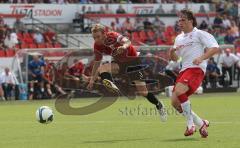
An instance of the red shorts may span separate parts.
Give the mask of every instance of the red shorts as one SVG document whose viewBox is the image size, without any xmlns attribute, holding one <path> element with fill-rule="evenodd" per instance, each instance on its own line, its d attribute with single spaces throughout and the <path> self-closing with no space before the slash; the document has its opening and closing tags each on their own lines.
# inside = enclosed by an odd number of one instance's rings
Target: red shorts
<svg viewBox="0 0 240 148">
<path fill-rule="evenodd" d="M 187 96 L 189 96 L 194 93 L 201 84 L 204 78 L 204 73 L 201 68 L 189 68 L 185 70 L 181 72 L 180 72 L 176 80 L 176 84 L 179 82 L 180 83 L 182 83 L 188 85 L 189 89 L 186 93 Z M 175 85 L 173 89 L 174 92 L 176 85 Z"/>
</svg>

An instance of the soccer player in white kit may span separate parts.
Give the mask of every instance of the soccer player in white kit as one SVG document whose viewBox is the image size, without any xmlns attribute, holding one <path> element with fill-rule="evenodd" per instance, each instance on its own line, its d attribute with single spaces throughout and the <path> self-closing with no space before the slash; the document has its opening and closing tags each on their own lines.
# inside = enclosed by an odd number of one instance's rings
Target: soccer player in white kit
<svg viewBox="0 0 240 148">
<path fill-rule="evenodd" d="M 179 27 L 183 32 L 177 36 L 175 40 L 174 46 L 170 50 L 170 59 L 176 62 L 180 56 L 182 59 L 182 67 L 178 76 L 173 90 L 173 94 L 171 99 L 173 107 L 185 117 L 187 121 L 187 128 L 184 134 L 185 136 L 189 136 L 193 135 L 196 130 L 195 125 L 198 126 L 200 134 L 205 139 L 208 135 L 207 128 L 209 125 L 209 121 L 201 119 L 197 114 L 192 111 L 189 96 L 192 95 L 201 84 L 204 77 L 204 74 L 206 70 L 207 62 L 206 60 L 211 57 L 216 53 L 219 52 L 219 46 L 217 42 L 212 35 L 204 31 L 200 30 L 196 28 L 197 24 L 196 19 L 191 11 L 186 9 L 182 9 L 179 14 L 179 19 L 178 23 Z"/>
</svg>

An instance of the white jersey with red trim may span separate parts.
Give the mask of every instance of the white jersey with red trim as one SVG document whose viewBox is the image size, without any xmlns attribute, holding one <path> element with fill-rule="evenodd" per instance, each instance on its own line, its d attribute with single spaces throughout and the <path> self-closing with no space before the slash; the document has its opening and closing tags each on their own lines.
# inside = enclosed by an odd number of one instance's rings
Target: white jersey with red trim
<svg viewBox="0 0 240 148">
<path fill-rule="evenodd" d="M 205 31 L 200 30 L 196 28 L 195 27 L 192 31 L 192 32 L 187 33 L 183 33 L 183 32 L 176 37 L 174 45 L 174 48 L 179 47 L 179 48 L 176 52 L 177 55 L 182 58 L 182 66 L 181 71 L 183 71 L 188 68 L 201 68 L 203 71 L 205 73 L 207 65 L 207 61 L 205 59 L 201 64 L 197 65 L 193 64 L 194 59 L 195 59 L 203 55 L 204 53 L 205 48 L 219 47 L 218 43 L 212 35 Z"/>
</svg>

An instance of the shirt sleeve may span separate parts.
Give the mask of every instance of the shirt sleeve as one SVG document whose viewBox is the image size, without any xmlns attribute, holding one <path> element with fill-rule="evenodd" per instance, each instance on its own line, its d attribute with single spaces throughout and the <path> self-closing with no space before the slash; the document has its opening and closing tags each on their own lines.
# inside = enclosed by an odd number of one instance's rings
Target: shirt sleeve
<svg viewBox="0 0 240 148">
<path fill-rule="evenodd" d="M 200 31 L 199 33 L 200 37 L 200 39 L 202 43 L 205 47 L 210 48 L 217 47 L 218 49 L 219 46 L 216 40 L 213 35 L 212 35 L 209 33 L 204 31 Z"/>
<path fill-rule="evenodd" d="M 46 66 L 45 62 L 42 60 L 41 61 L 41 66 Z"/>
<path fill-rule="evenodd" d="M 233 54 L 233 58 L 235 63 L 239 61 L 240 59 L 240 58 Z"/>
<path fill-rule="evenodd" d="M 100 53 L 100 48 L 94 44 L 94 54 L 95 58 L 94 56 L 95 61 L 101 61 L 103 56 L 102 55 L 101 51 Z"/>
</svg>

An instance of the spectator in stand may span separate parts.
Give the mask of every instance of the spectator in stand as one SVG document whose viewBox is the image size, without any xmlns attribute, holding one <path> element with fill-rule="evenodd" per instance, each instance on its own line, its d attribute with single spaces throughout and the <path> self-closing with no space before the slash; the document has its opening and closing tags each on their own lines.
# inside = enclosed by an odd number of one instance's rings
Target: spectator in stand
<svg viewBox="0 0 240 148">
<path fill-rule="evenodd" d="M 219 80 L 218 80 L 221 75 L 220 70 L 217 66 L 216 61 L 215 63 L 214 58 L 210 58 L 208 61 L 207 67 L 206 70 L 205 78 L 204 83 L 205 81 L 204 86 L 205 88 L 208 84 L 209 82 L 211 87 L 212 88 L 216 88 L 218 85 Z"/>
<path fill-rule="evenodd" d="M 158 8 L 156 9 L 155 14 L 165 14 L 165 10 L 163 8 L 161 4 L 160 4 Z"/>
<path fill-rule="evenodd" d="M 33 37 L 36 43 L 39 44 L 44 43 L 44 38 L 42 34 L 39 29 L 40 28 L 36 28 L 33 34 Z"/>
<path fill-rule="evenodd" d="M 110 9 L 108 4 L 105 4 L 104 14 L 113 14 L 113 11 Z"/>
<path fill-rule="evenodd" d="M 206 13 L 206 11 L 204 5 L 201 5 L 199 9 L 199 13 Z"/>
<path fill-rule="evenodd" d="M 103 6 L 100 6 L 100 10 L 97 12 L 100 14 L 105 14 L 105 11 Z"/>
<path fill-rule="evenodd" d="M 218 12 L 217 15 L 214 20 L 213 24 L 213 28 L 222 28 L 223 26 L 223 21 L 220 14 Z"/>
<path fill-rule="evenodd" d="M 239 36 L 239 29 L 235 22 L 236 21 L 231 21 L 231 25 L 230 30 L 232 36 L 236 38 L 240 37 Z"/>
<path fill-rule="evenodd" d="M 5 25 L 4 21 L 3 16 L 0 16 L 0 26 L 4 26 Z"/>
<path fill-rule="evenodd" d="M 178 11 L 176 7 L 176 4 L 173 4 L 173 7 L 171 11 L 169 12 L 172 14 L 176 14 Z"/>
<path fill-rule="evenodd" d="M 92 10 L 91 6 L 88 6 L 86 13 L 89 14 L 93 13 Z"/>
<path fill-rule="evenodd" d="M 122 26 L 120 22 L 118 17 L 116 17 L 115 20 L 115 27 L 117 32 L 121 32 L 122 30 Z"/>
<path fill-rule="evenodd" d="M 56 36 L 55 32 L 51 31 L 50 28 L 47 28 L 46 32 L 43 33 L 45 34 L 43 34 L 46 42 L 49 43 L 54 43 L 56 40 Z"/>
<path fill-rule="evenodd" d="M 117 31 L 116 28 L 115 22 L 111 22 L 110 26 L 110 30 L 115 31 Z"/>
<path fill-rule="evenodd" d="M 215 27 L 214 32 L 213 34 L 218 43 L 222 45 L 222 44 L 226 44 L 225 43 L 224 39 L 225 35 L 226 34 L 222 33 L 220 28 L 216 28 Z"/>
<path fill-rule="evenodd" d="M 146 30 L 153 29 L 153 25 L 149 20 L 149 18 L 145 18 L 145 20 L 143 22 L 144 30 Z"/>
<path fill-rule="evenodd" d="M 77 59 L 74 59 L 73 64 L 69 69 L 69 74 L 80 79 L 82 76 L 84 68 L 84 64 L 82 63 L 83 62 Z"/>
<path fill-rule="evenodd" d="M 136 17 L 134 24 L 135 31 L 139 31 L 143 29 L 143 25 L 142 18 L 140 17 Z"/>
<path fill-rule="evenodd" d="M 39 55 L 34 55 L 33 58 L 34 59 L 30 61 L 28 65 L 29 75 L 30 88 L 30 92 L 29 99 L 31 100 L 33 99 L 33 95 L 35 92 L 34 88 L 34 84 L 38 84 L 40 87 L 40 91 L 43 97 L 44 95 L 44 70 L 45 62 L 41 59 L 40 59 Z"/>
<path fill-rule="evenodd" d="M 122 5 L 119 5 L 117 11 L 116 9 L 116 14 L 125 14 L 126 12 Z"/>
<path fill-rule="evenodd" d="M 4 25 L 2 24 L 0 24 L 0 50 L 1 50 L 5 49 L 4 42 L 4 41 L 6 37 L 6 29 Z"/>
<path fill-rule="evenodd" d="M 235 48 L 237 53 L 240 53 L 240 38 L 238 38 L 234 40 L 234 48 Z"/>
<path fill-rule="evenodd" d="M 13 26 L 13 28 L 17 31 L 15 32 L 19 32 L 23 30 L 24 30 L 24 26 L 23 22 L 20 21 L 20 18 L 17 18 Z"/>
<path fill-rule="evenodd" d="M 175 32 L 176 32 L 178 35 L 181 31 L 178 25 L 178 21 L 176 21 L 174 27 Z"/>
<path fill-rule="evenodd" d="M 203 20 L 200 25 L 199 28 L 199 29 L 207 31 L 208 29 L 208 25 L 205 20 Z"/>
<path fill-rule="evenodd" d="M 16 43 L 11 37 L 11 34 L 8 32 L 6 37 L 4 41 L 4 47 L 6 47 L 6 49 L 13 49 L 15 47 Z"/>
<path fill-rule="evenodd" d="M 73 64 L 69 69 L 69 73 L 73 79 L 77 88 L 80 88 L 82 85 L 81 86 L 82 82 L 86 82 L 88 81 L 88 77 L 83 73 L 84 69 L 84 65 L 81 60 L 74 59 L 74 63 Z"/>
<path fill-rule="evenodd" d="M 153 22 L 154 28 L 156 28 L 163 32 L 165 31 L 165 23 L 164 22 L 160 20 L 159 16 L 156 16 L 154 21 Z"/>
<path fill-rule="evenodd" d="M 18 44 L 18 39 L 16 38 L 18 38 L 16 33 L 15 33 L 14 29 L 9 29 L 7 33 L 7 35 L 4 41 L 4 45 L 9 49 L 10 47 L 10 49 L 14 49 L 16 44 Z"/>
<path fill-rule="evenodd" d="M 48 95 L 51 99 L 53 96 L 53 94 L 51 89 L 52 79 L 51 69 L 53 68 L 51 64 L 48 59 L 45 60 L 44 73 L 45 85 L 47 92 Z"/>
<path fill-rule="evenodd" d="M 5 68 L 1 75 L 2 81 L 2 87 L 4 92 L 4 96 L 7 101 L 9 97 L 12 97 L 12 91 L 15 90 L 15 98 L 17 101 L 19 93 L 17 85 L 18 85 L 18 82 L 15 75 L 14 74 L 10 72 L 9 68 Z"/>
<path fill-rule="evenodd" d="M 235 39 L 236 38 L 232 35 L 231 30 L 229 27 L 227 30 L 227 33 L 225 37 L 224 38 L 224 42 L 227 44 L 233 44 L 233 43 Z"/>
<path fill-rule="evenodd" d="M 226 29 L 231 27 L 231 25 L 230 21 L 225 13 L 223 16 L 222 23 L 223 21 L 223 28 Z"/>
<path fill-rule="evenodd" d="M 130 20 L 130 18 L 125 18 L 127 19 L 123 22 L 122 26 L 122 30 L 125 31 L 132 31 L 134 27 L 133 26 L 133 25 Z"/>
<path fill-rule="evenodd" d="M 216 11 L 219 13 L 221 13 L 225 11 L 225 5 L 224 1 L 220 1 L 220 2 L 216 4 Z"/>
<path fill-rule="evenodd" d="M 3 102 L 4 101 L 6 100 L 4 96 L 4 92 L 2 86 L 2 79 L 3 81 L 1 74 L 0 77 L 0 98 Z"/>
<path fill-rule="evenodd" d="M 222 80 L 224 87 L 226 84 L 226 83 L 224 79 L 227 75 L 227 71 L 228 73 L 230 78 L 229 83 L 229 85 L 232 85 L 233 76 L 232 69 L 233 69 L 235 64 L 239 61 L 239 59 L 235 54 L 231 53 L 231 49 L 227 48 L 226 50 L 225 48 L 225 54 L 222 55 L 221 63 L 222 65 Z"/>
<path fill-rule="evenodd" d="M 238 2 L 236 1 L 234 1 L 232 6 L 228 9 L 227 10 L 229 15 L 234 17 L 234 19 L 237 19 L 238 17 L 238 12 L 239 14 L 238 9 Z"/>
</svg>

